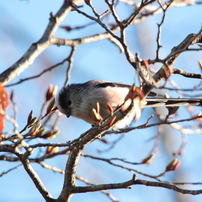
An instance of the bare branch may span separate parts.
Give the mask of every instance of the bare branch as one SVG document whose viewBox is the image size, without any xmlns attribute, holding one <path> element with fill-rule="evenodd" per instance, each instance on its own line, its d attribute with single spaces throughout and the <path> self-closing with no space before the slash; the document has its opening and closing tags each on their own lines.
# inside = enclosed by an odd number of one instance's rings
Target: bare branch
<svg viewBox="0 0 202 202">
<path fill-rule="evenodd" d="M 29 77 L 24 79 L 20 79 L 18 82 L 10 84 L 5 85 L 5 87 L 8 87 L 23 83 L 23 82 L 37 78 L 41 77 L 41 76 L 47 72 L 51 71 L 55 68 L 63 64 L 70 59 L 69 56 L 62 61 L 52 66 L 47 68 L 47 69 L 44 70 L 40 73 L 34 76 Z"/>
<path fill-rule="evenodd" d="M 34 183 L 36 187 L 39 191 L 46 201 L 51 201 L 53 199 L 51 195 L 48 191 L 43 184 L 41 180 L 30 164 L 28 158 L 27 158 L 29 154 L 27 153 L 24 154 L 16 148 L 11 148 L 10 146 L 2 145 L 0 147 L 0 151 L 9 152 L 15 154 L 19 158 L 21 162 L 24 167 L 24 168 Z M 28 152 L 32 152 L 31 150 Z"/>
<path fill-rule="evenodd" d="M 161 28 L 165 20 L 166 14 L 166 12 L 169 7 L 172 3 L 174 1 L 167 2 L 169 3 L 165 2 L 165 6 L 162 5 L 160 1 L 157 1 L 161 8 L 162 8 L 163 12 L 163 16 L 161 21 L 158 25 L 157 23 L 158 27 L 157 38 L 156 42 L 157 41 L 156 59 L 157 60 L 161 59 L 160 58 L 160 49 L 162 46 L 160 44 Z"/>
<path fill-rule="evenodd" d="M 13 79 L 18 76 L 33 63 L 36 58 L 47 48 L 51 45 L 51 39 L 58 28 L 60 24 L 68 13 L 72 10 L 71 6 L 70 6 L 64 1 L 63 5 L 57 13 L 56 15 L 51 14 L 50 21 L 42 37 L 38 42 L 31 45 L 31 46 L 25 54 L 15 63 L 9 68 L 0 75 L 0 80 L 4 85 Z M 77 0 L 76 3 L 80 3 L 83 1 L 81 0 Z"/>
<path fill-rule="evenodd" d="M 73 66 L 73 56 L 75 52 L 76 48 L 76 47 L 73 46 L 71 50 L 71 52 L 68 58 L 69 64 L 68 62 L 68 67 L 66 71 L 66 79 L 64 85 L 68 85 L 67 84 L 70 78 L 70 73 Z"/>
<path fill-rule="evenodd" d="M 145 124 L 137 126 L 138 127 L 131 127 L 123 129 L 121 129 L 114 131 L 110 131 L 106 132 L 103 136 L 107 134 L 116 133 L 116 134 L 120 133 L 124 133 L 129 132 L 136 129 L 140 129 L 147 128 L 151 127 L 165 124 L 167 125 L 171 125 L 171 124 L 183 122 L 195 120 L 199 118 L 202 118 L 202 116 L 196 116 L 191 118 L 178 120 L 172 121 L 164 121 L 157 123 L 145 125 Z M 199 134 L 201 132 L 200 130 Z"/>
<path fill-rule="evenodd" d="M 92 192 L 101 190 L 116 189 L 124 188 L 124 189 L 128 188 L 129 189 L 133 188 L 130 186 L 135 185 L 144 185 L 154 187 L 160 187 L 173 190 L 180 193 L 186 194 L 197 195 L 202 193 L 202 190 L 190 190 L 179 188 L 179 187 L 175 185 L 170 183 L 158 182 L 143 180 L 137 180 L 135 174 L 132 179 L 128 181 L 120 183 L 108 184 L 104 184 L 91 186 L 83 187 L 75 187 L 73 191 L 75 193 Z"/>
</svg>

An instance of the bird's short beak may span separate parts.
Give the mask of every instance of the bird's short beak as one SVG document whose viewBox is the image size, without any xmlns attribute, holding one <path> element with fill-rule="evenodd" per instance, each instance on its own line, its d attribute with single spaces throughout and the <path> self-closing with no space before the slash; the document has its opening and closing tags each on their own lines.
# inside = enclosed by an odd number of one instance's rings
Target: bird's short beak
<svg viewBox="0 0 202 202">
<path fill-rule="evenodd" d="M 71 115 L 71 111 L 70 111 L 66 113 L 67 118 L 69 118 Z"/>
</svg>

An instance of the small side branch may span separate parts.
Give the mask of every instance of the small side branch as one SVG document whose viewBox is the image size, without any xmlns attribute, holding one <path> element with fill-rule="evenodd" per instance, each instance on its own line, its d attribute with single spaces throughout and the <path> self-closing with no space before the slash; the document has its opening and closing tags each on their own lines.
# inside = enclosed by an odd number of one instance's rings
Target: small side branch
<svg viewBox="0 0 202 202">
<path fill-rule="evenodd" d="M 180 69 L 173 69 L 173 74 L 179 74 L 185 77 L 198 79 L 202 79 L 202 74 L 200 74 L 190 73 Z"/>
<path fill-rule="evenodd" d="M 74 187 L 73 189 L 74 193 L 79 193 L 92 192 L 104 190 L 113 189 L 129 189 L 133 188 L 130 186 L 135 185 L 143 185 L 153 187 L 159 187 L 168 189 L 173 190 L 180 193 L 185 194 L 197 195 L 202 193 L 202 190 L 189 190 L 180 188 L 174 184 L 170 183 L 160 182 L 150 181 L 144 180 L 140 180 L 136 179 L 136 175 L 133 175 L 133 177 L 131 180 L 124 182 L 120 183 L 106 184 L 95 185 L 91 186 L 79 187 Z"/>
</svg>

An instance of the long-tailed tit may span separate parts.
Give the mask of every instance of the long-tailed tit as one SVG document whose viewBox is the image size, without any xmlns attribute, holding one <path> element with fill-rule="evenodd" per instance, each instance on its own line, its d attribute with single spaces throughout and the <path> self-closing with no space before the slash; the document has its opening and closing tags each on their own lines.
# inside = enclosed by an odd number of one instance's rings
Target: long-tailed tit
<svg viewBox="0 0 202 202">
<path fill-rule="evenodd" d="M 99 103 L 100 107 L 100 114 L 103 119 L 110 115 L 110 111 L 108 106 L 111 106 L 113 110 L 120 106 L 124 103 L 125 97 L 127 96 L 131 86 L 126 84 L 111 82 L 99 80 L 91 80 L 87 82 L 80 84 L 74 84 L 68 85 L 62 88 L 59 93 L 56 97 L 56 104 L 58 109 L 64 114 L 66 114 L 67 117 L 72 116 L 82 119 L 87 122 L 91 124 L 95 124 L 95 118 L 92 113 L 92 109 L 96 107 L 96 103 Z M 202 99 L 183 99 L 178 98 L 174 99 L 170 98 L 145 98 L 141 103 L 141 108 L 147 107 L 170 106 L 187 106 L 189 105 L 202 106 Z M 117 127 L 121 128 L 129 125 L 136 115 L 134 111 L 132 111 L 127 119 L 124 119 Z"/>
</svg>

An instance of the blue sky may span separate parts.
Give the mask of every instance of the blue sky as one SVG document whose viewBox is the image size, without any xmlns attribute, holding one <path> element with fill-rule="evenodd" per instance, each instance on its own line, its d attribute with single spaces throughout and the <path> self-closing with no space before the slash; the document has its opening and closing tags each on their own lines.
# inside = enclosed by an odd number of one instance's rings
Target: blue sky
<svg viewBox="0 0 202 202">
<path fill-rule="evenodd" d="M 23 1 L 0 1 L 0 70 L 3 71 L 18 60 L 26 51 L 32 43 L 37 42 L 41 37 L 49 21 L 50 12 L 56 13 L 64 1 L 59 0 Z M 93 43 L 78 46 L 74 58 L 73 68 L 70 82 L 84 82 L 91 79 L 98 79 L 114 81 L 132 84 L 135 77 L 133 68 L 127 62 L 124 55 L 120 53 L 116 46 L 104 40 Z M 26 118 L 31 109 L 37 117 L 40 111 L 40 107 L 44 100 L 44 94 L 50 83 L 61 87 L 64 82 L 64 78 L 67 62 L 64 65 L 36 80 L 31 80 L 16 86 L 7 88 L 8 92 L 14 91 L 19 113 L 18 116 L 19 128 L 23 128 L 26 122 Z M 166 56 L 172 48 L 181 42 L 189 33 L 198 33 L 201 27 L 201 6 L 191 6 L 174 8 L 168 11 L 165 22 L 162 28 L 162 39 L 161 43 L 163 47 L 161 53 L 162 58 Z M 145 130 L 136 130 L 128 134 L 109 152 L 98 153 L 97 150 L 106 150 L 109 146 L 97 141 L 88 146 L 83 153 L 91 154 L 105 158 L 112 157 L 126 158 L 130 161 L 139 162 L 149 154 L 154 145 L 153 137 L 157 134 L 157 128 L 150 128 Z M 0 178 L 0 191 L 1 201 L 44 201 L 25 171 L 21 167 Z M 183 155 L 179 157 L 182 162 L 180 169 L 173 173 L 169 173 L 161 180 L 171 180 L 197 182 L 202 182 L 202 177 L 200 173 L 202 148 L 201 147 L 202 135 L 186 135 L 187 143 L 183 151 Z M 162 13 L 139 24 L 131 26 L 127 34 L 127 40 L 133 53 L 139 52 L 141 58 L 150 59 L 155 58 L 157 23 L 161 21 Z M 187 201 L 198 202 L 202 200 L 202 196 L 193 196 L 178 194 L 172 191 L 160 188 L 153 188 L 142 186 L 133 186 L 133 190 L 108 190 L 120 201 L 126 201 L 145 202 L 151 200 L 161 202 L 164 196 L 164 202 L 175 201 Z M 110 166 L 105 163 L 85 158 L 81 158 L 78 169 L 77 174 L 85 177 L 95 183 L 107 183 L 127 181 L 132 177 L 132 173 Z M 163 132 L 160 139 L 159 151 L 152 164 L 134 167 L 136 169 L 153 175 L 161 173 L 169 161 L 173 159 L 172 153 L 178 149 L 182 141 L 180 132 L 167 126 L 162 128 Z M 53 47 L 49 48 L 37 58 L 33 65 L 10 83 L 39 73 L 44 69 L 63 60 L 69 53 L 70 47 Z M 67 119 L 63 116 L 59 125 L 61 133 L 53 142 L 63 142 L 74 139 L 91 127 L 82 121 L 74 118 Z M 34 168 L 54 197 L 59 196 L 63 181 L 62 175 L 42 168 L 38 165 L 33 164 Z M 188 52 L 179 57 L 175 64 L 175 68 L 179 68 L 190 72 L 201 73 L 197 63 L 202 57 L 202 52 Z M 70 39 L 88 36 L 105 31 L 100 26 L 94 25 L 79 31 L 66 32 L 60 28 L 56 33 L 57 37 Z M 79 194 L 72 197 L 72 202 L 81 201 L 110 201 L 107 197 L 100 193 Z M 72 11 L 61 25 L 78 26 L 91 22 L 88 19 Z M 173 80 L 182 88 L 189 88 L 200 82 L 173 75 Z M 67 157 L 63 156 L 46 162 L 64 170 Z M 154 113 L 151 109 L 144 111 L 141 119 L 135 125 L 146 122 L 149 114 Z M 122 4 L 118 11 L 121 16 L 127 16 L 130 9 Z M 0 162 L 0 173 L 15 165 L 5 162 Z M 93 2 L 99 13 L 106 9 L 105 3 Z M 187 110 L 181 108 L 179 119 L 189 115 Z M 107 137 L 108 141 L 117 140 L 117 134 Z M 90 12 L 88 7 L 84 5 L 83 11 Z M 12 106 L 8 110 L 8 114 L 12 116 Z M 168 95 L 178 96 L 170 90 Z M 6 122 L 6 128 L 12 128 L 10 124 Z M 194 108 L 196 114 L 202 109 Z M 136 175 L 141 179 L 145 179 L 142 175 Z M 194 186 L 193 189 L 200 189 L 200 186 Z M 153 68 L 159 69 L 158 65 Z"/>
</svg>

